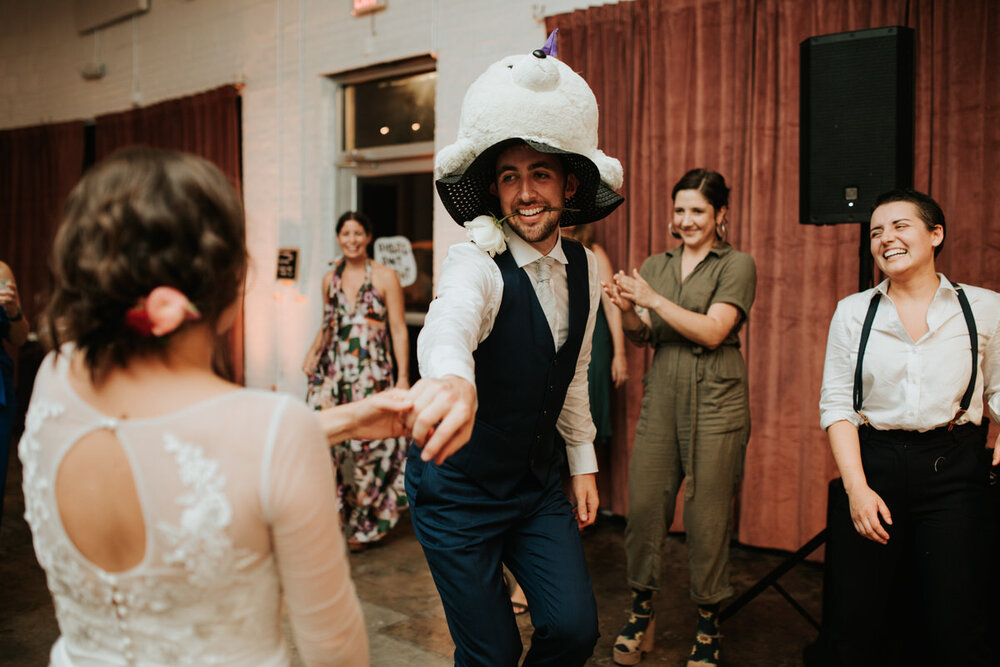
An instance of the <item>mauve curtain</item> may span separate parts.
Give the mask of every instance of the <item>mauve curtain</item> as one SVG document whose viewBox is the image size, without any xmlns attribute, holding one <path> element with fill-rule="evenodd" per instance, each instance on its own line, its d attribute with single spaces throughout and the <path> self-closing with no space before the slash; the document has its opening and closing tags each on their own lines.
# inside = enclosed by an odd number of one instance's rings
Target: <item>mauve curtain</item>
<svg viewBox="0 0 1000 667">
<path fill-rule="evenodd" d="M 0 131 L 0 259 L 9 264 L 17 280 L 23 309 L 33 329 L 37 328 L 39 316 L 45 305 L 50 288 L 48 260 L 65 199 L 82 174 L 84 154 L 84 129 L 81 121 L 63 123 Z"/>
<path fill-rule="evenodd" d="M 98 161 L 120 147 L 136 144 L 184 151 L 198 155 L 214 163 L 227 177 L 237 192 L 241 193 L 241 112 L 239 87 L 231 84 L 198 94 L 166 101 L 149 106 L 97 117 L 95 124 L 95 150 Z M 233 327 L 228 334 L 223 358 L 216 361 L 221 373 L 242 384 L 244 376 L 243 314 L 241 308 Z"/>
<path fill-rule="evenodd" d="M 755 257 L 758 270 L 757 297 L 742 339 L 750 376 L 752 431 L 737 515 L 738 540 L 754 546 L 796 549 L 825 526 L 826 482 L 837 474 L 817 417 L 827 327 L 837 301 L 857 289 L 859 228 L 855 225 L 815 227 L 798 224 L 799 43 L 810 36 L 891 25 L 915 28 L 917 60 L 915 185 L 939 199 L 948 219 L 947 243 L 937 267 L 955 280 L 1000 289 L 1000 226 L 991 219 L 1000 198 L 993 181 L 1000 159 L 1000 48 L 994 36 L 1000 33 L 1000 6 L 991 0 L 815 0 L 638 0 L 550 17 L 546 27 L 560 29 L 560 57 L 589 80 L 601 108 L 600 143 L 605 152 L 623 160 L 626 206 L 595 229 L 616 268 L 638 267 L 647 256 L 678 245 L 667 233 L 671 185 L 689 168 L 703 166 L 722 172 L 732 187 L 729 228 L 732 244 Z M 650 353 L 629 346 L 629 384 L 616 394 L 611 462 L 602 471 L 602 503 L 620 515 L 626 510 L 627 468 Z"/>
</svg>

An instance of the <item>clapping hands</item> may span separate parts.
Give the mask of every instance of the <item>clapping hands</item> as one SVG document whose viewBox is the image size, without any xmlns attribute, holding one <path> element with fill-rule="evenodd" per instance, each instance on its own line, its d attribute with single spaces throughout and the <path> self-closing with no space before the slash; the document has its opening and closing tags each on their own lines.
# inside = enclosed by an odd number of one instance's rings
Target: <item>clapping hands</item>
<svg viewBox="0 0 1000 667">
<path fill-rule="evenodd" d="M 610 284 L 602 281 L 602 288 L 613 303 L 623 311 L 632 310 L 636 306 L 649 309 L 654 308 L 656 301 L 660 296 L 639 273 L 637 269 L 632 269 L 631 274 L 627 274 L 621 270 L 615 273 Z"/>
</svg>

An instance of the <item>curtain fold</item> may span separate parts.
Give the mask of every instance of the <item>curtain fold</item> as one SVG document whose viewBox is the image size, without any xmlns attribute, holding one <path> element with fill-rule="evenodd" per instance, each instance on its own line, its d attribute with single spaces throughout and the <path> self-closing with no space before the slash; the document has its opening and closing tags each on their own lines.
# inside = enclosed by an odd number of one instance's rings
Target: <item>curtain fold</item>
<svg viewBox="0 0 1000 667">
<path fill-rule="evenodd" d="M 1000 159 L 1000 41 L 988 39 L 1000 31 L 1000 7 L 990 0 L 816 0 L 638 0 L 548 17 L 547 28 L 560 28 L 559 55 L 590 83 L 600 104 L 600 147 L 624 163 L 626 204 L 595 229 L 598 242 L 606 248 L 616 269 L 637 268 L 646 257 L 678 245 L 667 233 L 672 185 L 690 167 L 707 167 L 724 173 L 732 189 L 728 227 L 732 244 L 755 257 L 758 270 L 757 297 L 742 337 L 750 378 L 752 431 L 736 521 L 738 540 L 756 546 L 795 550 L 825 526 L 826 482 L 837 474 L 824 433 L 818 428 L 818 405 L 827 328 L 837 301 L 857 289 L 859 234 L 858 225 L 812 226 L 798 224 L 799 43 L 810 36 L 902 24 L 915 29 L 916 65 L 915 185 L 940 201 L 948 219 L 947 241 L 937 266 L 950 278 L 996 290 L 1000 287 L 1000 227 L 991 218 L 1000 196 L 991 183 Z M 643 390 L 640 378 L 649 365 L 650 352 L 628 346 L 629 383 L 615 394 L 613 439 L 608 463 L 601 473 L 602 504 L 620 515 L 626 511 L 628 462 Z"/>
<path fill-rule="evenodd" d="M 227 85 L 222 87 L 190 96 L 169 100 L 145 107 L 99 116 L 95 122 L 95 152 L 98 161 L 119 148 L 135 144 L 189 152 L 211 161 L 223 172 L 238 193 L 242 192 L 241 139 L 241 111 L 239 86 Z M 238 311 L 235 323 L 227 335 L 222 356 L 216 360 L 217 371 L 236 382 L 242 383 L 244 379 L 243 307 Z"/>
<path fill-rule="evenodd" d="M 37 328 L 38 318 L 45 306 L 51 286 L 49 276 L 49 256 L 66 198 L 82 174 L 84 157 L 84 126 L 82 121 L 69 122 L 0 131 L 0 258 L 10 265 L 17 281 L 23 310 L 33 329 Z"/>
</svg>

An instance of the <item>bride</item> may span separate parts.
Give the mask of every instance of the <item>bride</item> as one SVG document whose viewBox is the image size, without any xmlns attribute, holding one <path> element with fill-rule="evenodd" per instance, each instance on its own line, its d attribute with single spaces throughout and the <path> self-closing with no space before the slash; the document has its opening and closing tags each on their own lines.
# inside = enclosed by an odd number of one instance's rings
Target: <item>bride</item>
<svg viewBox="0 0 1000 667">
<path fill-rule="evenodd" d="M 367 638 L 340 531 L 327 440 L 400 436 L 412 401 L 402 392 L 383 394 L 322 413 L 323 426 L 305 405 L 287 396 L 235 386 L 212 373 L 216 338 L 230 326 L 241 299 L 247 260 L 242 209 L 235 193 L 215 166 L 191 155 L 152 149 L 131 149 L 115 154 L 90 171 L 71 194 L 53 253 L 54 292 L 43 326 L 54 347 L 38 374 L 21 444 L 26 510 L 38 559 L 46 572 L 61 633 L 51 652 L 52 665 L 289 665 L 291 653 L 279 625 L 283 595 L 300 655 L 307 664 L 368 665 Z"/>
</svg>

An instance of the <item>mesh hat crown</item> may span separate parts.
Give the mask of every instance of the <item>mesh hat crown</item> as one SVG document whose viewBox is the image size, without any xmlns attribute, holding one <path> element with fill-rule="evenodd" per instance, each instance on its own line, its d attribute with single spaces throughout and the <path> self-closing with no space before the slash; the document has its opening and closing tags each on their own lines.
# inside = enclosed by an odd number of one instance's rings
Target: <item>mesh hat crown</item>
<svg viewBox="0 0 1000 667">
<path fill-rule="evenodd" d="M 450 215 L 460 224 L 486 213 L 501 215 L 499 202 L 489 189 L 494 180 L 495 162 L 501 152 L 512 145 L 524 143 L 541 152 L 558 154 L 567 169 L 575 174 L 581 183 L 576 192 L 566 203 L 560 219 L 561 227 L 601 220 L 625 200 L 616 192 L 624 181 L 620 161 L 604 154 L 597 146 L 598 111 L 596 98 L 584 79 L 563 62 L 539 49 L 530 54 L 509 56 L 490 66 L 468 89 L 463 102 L 457 141 L 439 151 L 435 159 L 435 173 L 439 195 Z"/>
</svg>

